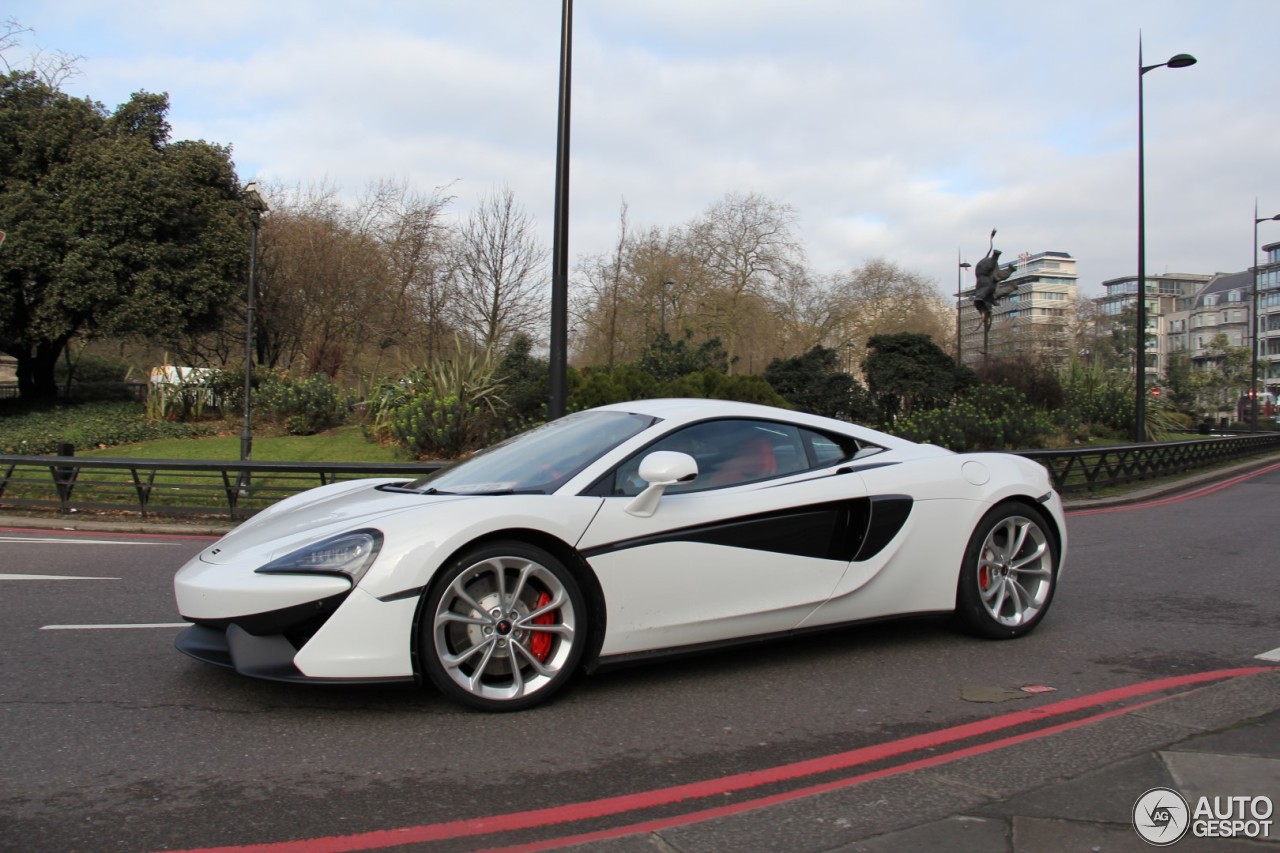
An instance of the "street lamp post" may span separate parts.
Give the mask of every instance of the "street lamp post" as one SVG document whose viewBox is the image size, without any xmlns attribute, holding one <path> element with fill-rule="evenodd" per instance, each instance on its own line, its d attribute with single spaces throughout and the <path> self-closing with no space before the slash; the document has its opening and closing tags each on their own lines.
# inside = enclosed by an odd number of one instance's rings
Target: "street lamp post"
<svg viewBox="0 0 1280 853">
<path fill-rule="evenodd" d="M 1250 421 L 1250 432 L 1257 432 L 1258 392 L 1258 355 L 1261 320 L 1259 297 L 1257 256 L 1258 258 L 1258 225 L 1265 221 L 1280 220 L 1280 214 L 1259 218 L 1257 214 L 1257 204 L 1255 199 L 1253 239 L 1253 253 L 1250 268 L 1252 275 L 1251 293 L 1252 337 L 1250 402 L 1251 406 Z"/>
<path fill-rule="evenodd" d="M 240 445 L 240 457 L 243 462 L 251 459 L 252 445 L 251 418 L 251 395 L 253 364 L 253 347 L 256 277 L 256 262 L 258 235 L 261 214 L 269 210 L 268 205 L 257 190 L 256 182 L 251 182 L 244 188 L 244 203 L 248 210 L 251 227 L 248 272 L 245 351 L 243 404 L 244 404 L 243 424 Z"/>
<path fill-rule="evenodd" d="M 1147 72 L 1161 67 L 1180 68 L 1195 64 L 1197 60 L 1189 54 L 1177 54 L 1165 62 L 1148 66 L 1142 65 L 1142 45 L 1140 34 L 1138 64 L 1138 246 L 1137 271 L 1137 349 L 1135 358 L 1136 382 L 1135 442 L 1146 441 L 1145 418 L 1146 374 L 1146 351 L 1147 317 L 1145 297 L 1145 226 L 1144 157 L 1143 77 Z"/>
<path fill-rule="evenodd" d="M 564 416 L 567 406 L 568 262 L 568 218 L 569 214 L 571 71 L 572 43 L 572 0 L 562 0 L 561 32 L 553 224 L 553 243 L 549 356 L 549 380 L 548 421 Z"/>
<path fill-rule="evenodd" d="M 971 267 L 970 263 L 960 260 L 961 256 L 958 249 L 957 256 L 958 261 L 957 280 L 957 296 L 956 311 L 957 315 L 956 328 L 957 337 L 956 344 L 956 360 L 957 366 L 962 366 L 962 303 L 961 298 L 963 290 L 963 271 Z"/>
</svg>

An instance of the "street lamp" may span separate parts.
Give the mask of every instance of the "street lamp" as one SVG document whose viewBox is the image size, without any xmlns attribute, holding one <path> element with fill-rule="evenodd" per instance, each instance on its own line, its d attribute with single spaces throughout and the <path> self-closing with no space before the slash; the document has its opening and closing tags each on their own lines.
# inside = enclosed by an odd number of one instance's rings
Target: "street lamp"
<svg viewBox="0 0 1280 853">
<path fill-rule="evenodd" d="M 268 211 L 269 207 L 258 191 L 256 182 L 251 182 L 244 187 L 244 203 L 249 212 L 251 228 L 248 274 L 244 376 L 244 408 L 243 423 L 240 446 L 240 459 L 245 462 L 251 458 L 252 441 L 251 424 L 251 390 L 253 367 L 253 345 L 256 275 L 256 260 L 258 236 L 261 214 Z"/>
<path fill-rule="evenodd" d="M 1138 218 L 1137 301 L 1137 320 L 1136 383 L 1135 442 L 1145 442 L 1146 348 L 1147 317 L 1145 297 L 1145 224 L 1143 114 L 1143 77 L 1147 72 L 1161 67 L 1182 68 L 1195 64 L 1197 60 L 1189 54 L 1177 54 L 1164 63 L 1147 66 L 1142 65 L 1142 45 L 1140 34 L 1138 66 Z"/>
<path fill-rule="evenodd" d="M 957 280 L 957 298 L 956 309 L 957 313 L 956 330 L 957 334 L 956 347 L 956 360 L 957 366 L 962 366 L 962 306 L 961 297 L 963 289 L 963 271 L 972 267 L 969 263 L 960 260 L 961 256 L 958 249 L 957 256 L 958 261 Z"/>
<path fill-rule="evenodd" d="M 562 0 L 560 57 L 553 222 L 553 242 L 549 355 L 549 393 L 547 417 L 549 421 L 564 416 L 567 406 L 568 265 L 570 149 L 571 67 L 572 47 L 572 0 Z"/>
<path fill-rule="evenodd" d="M 1257 259 L 1258 255 L 1258 225 L 1264 221 L 1280 220 L 1280 214 L 1259 218 L 1257 214 L 1257 204 L 1255 199 L 1253 242 L 1253 252 L 1251 264 L 1252 281 L 1251 292 L 1251 308 L 1253 330 L 1252 345 L 1250 400 L 1251 404 L 1250 432 L 1257 432 L 1258 393 L 1257 389 L 1258 379 L 1258 350 L 1261 319 L 1259 300 L 1258 275 Z"/>
</svg>

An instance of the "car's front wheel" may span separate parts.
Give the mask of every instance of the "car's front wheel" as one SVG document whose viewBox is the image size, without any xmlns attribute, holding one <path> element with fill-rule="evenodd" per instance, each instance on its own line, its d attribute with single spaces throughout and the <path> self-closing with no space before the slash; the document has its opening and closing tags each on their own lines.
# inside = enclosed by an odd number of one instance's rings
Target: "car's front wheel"
<svg viewBox="0 0 1280 853">
<path fill-rule="evenodd" d="M 510 541 L 487 544 L 466 553 L 444 570 L 425 595 L 419 631 L 419 657 L 424 675 L 447 696 L 463 704 L 486 710 L 522 710 L 549 699 L 571 678 L 580 661 L 587 636 L 587 616 L 584 598 L 571 572 L 548 551 L 525 543 Z"/>
<path fill-rule="evenodd" d="M 995 507 L 980 521 L 968 544 L 958 582 L 956 615 L 963 628 L 980 636 L 997 639 L 1018 637 L 1031 631 L 1048 610 L 1056 587 L 1059 549 L 1052 529 L 1039 509 L 1017 501 Z"/>
</svg>

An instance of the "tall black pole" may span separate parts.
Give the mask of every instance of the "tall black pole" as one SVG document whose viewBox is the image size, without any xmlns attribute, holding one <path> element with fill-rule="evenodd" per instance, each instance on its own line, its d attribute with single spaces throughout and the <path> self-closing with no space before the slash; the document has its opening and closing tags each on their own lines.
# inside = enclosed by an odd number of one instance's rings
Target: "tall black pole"
<svg viewBox="0 0 1280 853">
<path fill-rule="evenodd" d="M 257 240 L 259 224 L 259 213 L 255 210 L 250 211 L 251 231 L 247 294 L 243 405 L 243 420 L 240 444 L 240 457 L 241 461 L 251 459 L 252 447 L 251 414 L 251 397 L 253 366 L 253 344 L 255 301 Z"/>
<path fill-rule="evenodd" d="M 962 310 L 963 270 L 970 268 L 970 264 L 961 260 L 961 254 L 959 248 L 957 252 L 958 268 L 957 275 L 956 330 L 957 334 L 956 349 L 956 360 L 957 366 L 962 366 L 963 362 L 962 353 Z"/>
<path fill-rule="evenodd" d="M 1259 218 L 1256 198 L 1255 200 L 1253 239 L 1253 252 L 1250 269 L 1252 275 L 1251 292 L 1251 324 L 1253 331 L 1252 337 L 1251 378 L 1250 393 L 1251 405 L 1250 432 L 1257 432 L 1257 416 L 1259 404 L 1258 377 L 1259 361 L 1259 336 L 1261 329 L 1260 297 L 1258 283 L 1258 225 L 1265 221 L 1280 220 L 1280 215 Z M 1264 377 L 1264 391 L 1266 386 Z"/>
<path fill-rule="evenodd" d="M 256 264 L 258 237 L 261 214 L 269 209 L 267 204 L 258 191 L 256 182 L 251 182 L 244 188 L 244 203 L 248 210 L 251 228 L 250 235 L 250 250 L 246 299 L 246 324 L 244 378 L 243 421 L 240 448 L 240 460 L 250 460 L 252 455 L 251 400 L 253 365 L 253 345 L 255 314 Z"/>
<path fill-rule="evenodd" d="M 1258 372 L 1258 342 L 1260 325 L 1257 260 L 1258 250 L 1258 226 L 1262 220 L 1258 218 L 1258 206 L 1255 198 L 1253 238 L 1253 252 L 1250 265 L 1251 279 L 1251 324 L 1252 328 L 1251 345 L 1251 380 L 1249 397 L 1251 406 L 1250 425 L 1250 433 L 1257 433 L 1258 394 L 1257 388 Z"/>
<path fill-rule="evenodd" d="M 563 0 L 557 138 L 553 240 L 550 347 L 550 390 L 547 419 L 553 420 L 565 414 L 567 399 L 568 223 L 569 199 L 569 163 L 572 25 L 572 0 Z"/>
<path fill-rule="evenodd" d="M 1142 46 L 1140 34 L 1138 64 L 1138 210 L 1137 235 L 1138 244 L 1137 265 L 1137 305 L 1135 370 L 1136 398 L 1134 442 L 1145 442 L 1146 321 L 1145 284 L 1145 221 L 1143 80 L 1146 70 L 1142 63 Z"/>
<path fill-rule="evenodd" d="M 1137 351 L 1135 357 L 1136 391 L 1134 442 L 1144 442 L 1146 438 L 1145 420 L 1146 398 L 1146 361 L 1147 315 L 1145 297 L 1145 226 L 1143 81 L 1143 77 L 1148 71 L 1163 67 L 1180 68 L 1195 64 L 1197 60 L 1188 54 L 1177 54 L 1166 62 L 1144 67 L 1142 60 L 1142 41 L 1139 33 L 1138 75 L 1138 248 L 1137 271 L 1137 324 L 1136 335 Z"/>
</svg>

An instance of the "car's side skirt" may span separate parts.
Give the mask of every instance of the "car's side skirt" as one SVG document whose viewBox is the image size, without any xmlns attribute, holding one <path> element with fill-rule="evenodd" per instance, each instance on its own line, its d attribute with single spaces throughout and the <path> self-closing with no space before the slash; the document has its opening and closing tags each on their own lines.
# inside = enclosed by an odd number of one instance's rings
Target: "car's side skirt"
<svg viewBox="0 0 1280 853">
<path fill-rule="evenodd" d="M 925 610 L 886 615 L 837 623 L 803 627 L 778 632 L 731 638 L 710 642 L 602 656 L 585 664 L 584 668 L 589 673 L 611 670 L 655 661 L 696 656 L 747 645 L 779 642 L 807 635 L 832 632 L 856 626 L 948 614 L 952 611 Z"/>
</svg>

